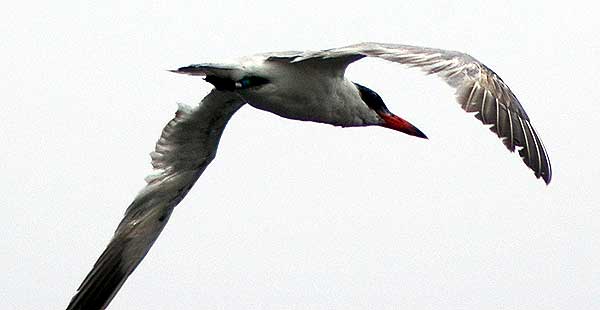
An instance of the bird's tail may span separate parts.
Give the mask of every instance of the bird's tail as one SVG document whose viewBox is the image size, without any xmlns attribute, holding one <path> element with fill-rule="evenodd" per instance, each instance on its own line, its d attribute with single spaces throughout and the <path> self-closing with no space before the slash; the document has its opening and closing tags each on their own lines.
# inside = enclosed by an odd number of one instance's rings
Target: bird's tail
<svg viewBox="0 0 600 310">
<path fill-rule="evenodd" d="M 206 81 L 214 85 L 216 89 L 224 91 L 232 91 L 239 87 L 235 84 L 243 78 L 243 70 L 239 65 L 233 64 L 217 64 L 205 63 L 203 64 L 197 64 L 179 68 L 175 70 L 168 70 L 171 72 L 196 76 L 203 76 Z"/>
<path fill-rule="evenodd" d="M 173 70 L 168 70 L 171 72 L 196 76 L 216 76 L 224 78 L 229 78 L 234 79 L 239 73 L 242 69 L 239 65 L 235 64 L 230 64 L 203 63 L 201 64 L 195 64 L 183 67 Z"/>
</svg>

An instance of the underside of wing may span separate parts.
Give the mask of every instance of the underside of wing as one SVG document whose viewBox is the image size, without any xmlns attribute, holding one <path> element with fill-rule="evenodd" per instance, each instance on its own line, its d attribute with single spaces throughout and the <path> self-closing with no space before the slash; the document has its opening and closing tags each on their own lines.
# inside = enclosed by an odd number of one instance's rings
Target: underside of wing
<svg viewBox="0 0 600 310">
<path fill-rule="evenodd" d="M 519 153 L 525 164 L 533 170 L 536 176 L 549 183 L 552 175 L 551 164 L 546 150 L 538 134 L 531 124 L 530 119 L 517 98 L 499 76 L 482 63 L 470 56 L 460 52 L 438 49 L 405 45 L 374 43 L 362 43 L 339 48 L 307 53 L 294 59 L 294 62 L 310 61 L 316 59 L 322 60 L 333 59 L 339 59 L 347 66 L 350 62 L 365 57 L 375 57 L 419 68 L 429 74 L 435 74 L 442 78 L 446 83 L 455 89 L 458 102 L 465 111 L 473 113 L 482 123 L 491 125 L 490 129 L 499 137 L 510 151 L 514 151 L 516 147 L 520 148 Z"/>
<path fill-rule="evenodd" d="M 180 106 L 175 116 L 165 127 L 156 145 L 155 151 L 151 153 L 152 164 L 157 172 L 146 179 L 148 184 L 137 196 L 128 208 L 111 241 L 81 285 L 66 309 L 93 310 L 106 308 L 128 277 L 135 269 L 148 252 L 166 224 L 174 208 L 184 197 L 204 170 L 215 156 L 220 138 L 226 124 L 231 117 L 242 105 L 243 101 L 233 93 L 214 90 L 195 107 Z"/>
</svg>

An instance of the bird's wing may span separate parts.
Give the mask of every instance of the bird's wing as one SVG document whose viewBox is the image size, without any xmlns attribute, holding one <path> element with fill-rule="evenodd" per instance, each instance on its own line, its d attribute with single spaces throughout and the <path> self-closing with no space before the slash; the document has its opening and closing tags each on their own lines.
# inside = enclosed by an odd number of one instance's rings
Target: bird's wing
<svg viewBox="0 0 600 310">
<path fill-rule="evenodd" d="M 474 112 L 476 117 L 484 124 L 493 125 L 489 128 L 500 137 L 510 151 L 514 151 L 516 147 L 520 147 L 519 153 L 526 165 L 532 169 L 537 177 L 542 178 L 546 183 L 550 182 L 552 173 L 550 161 L 546 150 L 539 136 L 533 127 L 529 118 L 519 101 L 509 88 L 498 75 L 489 68 L 468 54 L 454 51 L 404 45 L 373 43 L 362 43 L 344 47 L 314 52 L 307 52 L 287 58 L 292 63 L 323 61 L 329 66 L 337 64 L 338 71 L 343 73 L 347 66 L 352 62 L 365 57 L 376 57 L 414 67 L 418 67 L 428 74 L 435 74 L 442 78 L 445 82 L 456 90 L 457 101 L 466 112 Z"/>
<path fill-rule="evenodd" d="M 173 119 L 166 125 L 156 145 L 155 151 L 151 154 L 153 166 L 157 173 L 148 177 L 146 186 L 137 196 L 128 208 L 112 239 L 83 282 L 66 309 L 92 310 L 105 308 L 129 276 L 145 256 L 161 232 L 174 208 L 183 198 L 215 156 L 220 138 L 226 124 L 232 116 L 244 103 L 238 96 L 231 92 L 224 92 L 213 90 L 195 107 L 180 106 Z"/>
</svg>

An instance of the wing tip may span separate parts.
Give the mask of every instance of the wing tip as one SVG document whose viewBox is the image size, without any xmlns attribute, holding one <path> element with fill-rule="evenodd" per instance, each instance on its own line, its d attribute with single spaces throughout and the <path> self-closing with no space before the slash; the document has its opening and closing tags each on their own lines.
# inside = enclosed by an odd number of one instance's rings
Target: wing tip
<svg viewBox="0 0 600 310">
<path fill-rule="evenodd" d="M 548 176 L 542 176 L 542 177 L 544 181 L 546 186 L 550 186 L 549 185 L 551 181 L 551 175 L 546 175 Z"/>
<path fill-rule="evenodd" d="M 104 309 L 114 297 L 128 276 L 128 274 L 124 269 L 124 264 L 122 254 L 124 249 L 122 246 L 112 247 L 110 244 L 100 257 L 88 275 L 84 280 L 71 300 L 66 309 L 71 310 L 96 309 Z"/>
<path fill-rule="evenodd" d="M 550 165 L 549 167 L 548 165 L 547 170 L 541 172 L 538 176 L 538 174 L 535 175 L 539 178 L 542 178 L 546 185 L 547 186 L 549 185 L 552 179 L 552 173 Z"/>
</svg>

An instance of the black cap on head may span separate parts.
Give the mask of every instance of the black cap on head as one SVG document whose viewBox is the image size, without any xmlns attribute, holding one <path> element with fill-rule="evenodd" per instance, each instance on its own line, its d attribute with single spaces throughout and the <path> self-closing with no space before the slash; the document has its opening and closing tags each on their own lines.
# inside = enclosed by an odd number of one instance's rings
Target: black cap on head
<svg viewBox="0 0 600 310">
<path fill-rule="evenodd" d="M 390 113 L 383 101 L 381 97 L 374 91 L 364 86 L 357 83 L 354 83 L 358 90 L 362 100 L 370 108 L 379 114 L 382 113 Z"/>
</svg>

